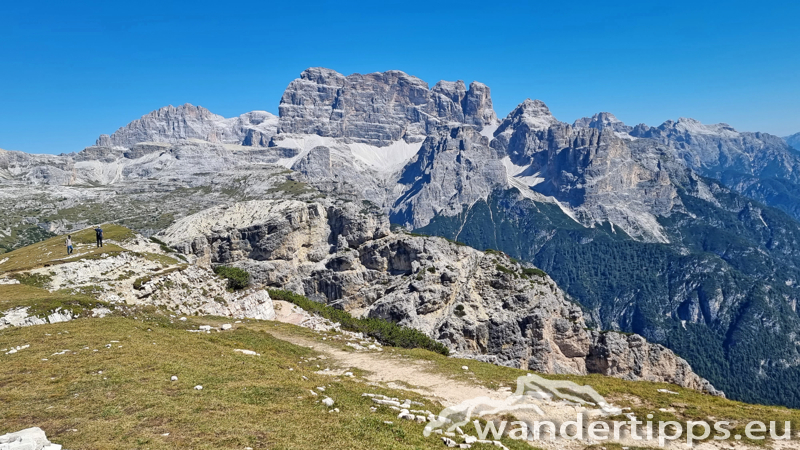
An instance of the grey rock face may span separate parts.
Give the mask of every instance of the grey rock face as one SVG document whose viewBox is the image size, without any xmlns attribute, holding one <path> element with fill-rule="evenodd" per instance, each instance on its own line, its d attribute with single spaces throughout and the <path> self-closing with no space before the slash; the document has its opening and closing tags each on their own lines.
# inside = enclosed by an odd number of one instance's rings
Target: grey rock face
<svg viewBox="0 0 800 450">
<path fill-rule="evenodd" d="M 114 147 L 131 148 L 136 144 L 143 142 L 156 142 L 173 143 L 189 139 L 197 139 L 214 143 L 239 144 L 249 146 L 267 146 L 271 137 L 275 134 L 277 127 L 277 117 L 265 111 L 254 111 L 229 119 L 217 115 L 202 107 L 192 105 L 188 103 L 177 107 L 167 106 L 152 112 L 128 124 L 110 135 L 101 135 L 96 142 L 97 147 Z"/>
<path fill-rule="evenodd" d="M 488 87 L 475 81 L 467 91 L 463 82 L 440 82 L 431 90 L 424 81 L 399 71 L 344 76 L 332 70 L 321 68 L 311 68 L 304 71 L 299 78 L 290 83 L 283 96 L 279 108 L 280 122 L 279 133 L 312 134 L 327 137 L 344 138 L 351 142 L 360 142 L 378 146 L 383 146 L 403 138 L 408 142 L 422 141 L 430 128 L 442 123 L 455 122 L 472 124 L 480 129 L 496 122 Z"/>
<path fill-rule="evenodd" d="M 697 376 L 686 361 L 678 357 L 671 351 L 661 345 L 649 343 L 646 339 L 638 335 L 627 335 L 611 332 L 605 333 L 591 332 L 592 348 L 591 352 L 587 359 L 587 369 L 592 373 L 596 373 L 628 379 L 642 379 L 652 381 L 662 380 L 667 373 L 672 383 L 683 386 L 687 384 L 694 385 L 696 389 L 706 391 L 713 395 L 724 396 L 722 392 L 716 389 L 705 379 L 697 380 Z"/>
<path fill-rule="evenodd" d="M 599 373 L 632 379 L 674 382 L 682 386 L 714 392 L 707 382 L 693 373 L 686 362 L 660 346 L 650 344 L 638 336 L 627 337 L 614 333 L 600 334 L 587 331 L 581 308 L 566 300 L 552 279 L 499 253 L 486 253 L 439 238 L 413 236 L 389 231 L 386 217 L 352 203 L 277 201 L 262 200 L 236 204 L 228 208 L 215 208 L 181 219 L 159 236 L 184 253 L 193 254 L 212 264 L 236 265 L 250 271 L 256 280 L 270 286 L 291 290 L 322 302 L 338 305 L 354 314 L 389 319 L 420 330 L 454 349 L 459 355 L 537 371 L 574 374 Z"/>
<path fill-rule="evenodd" d="M 605 222 L 610 222 L 620 227 L 628 234 L 639 239 L 665 242 L 669 238 L 663 234 L 656 217 L 669 215 L 672 210 L 680 205 L 673 179 L 686 177 L 685 168 L 671 156 L 668 150 L 657 145 L 650 145 L 619 137 L 617 129 L 623 129 L 610 115 L 600 114 L 589 120 L 579 121 L 577 127 L 557 122 L 543 103 L 526 101 L 508 116 L 499 127 L 491 144 L 498 154 L 507 156 L 516 171 L 530 179 L 529 187 L 539 193 L 553 197 L 571 210 L 577 220 L 588 226 Z"/>
<path fill-rule="evenodd" d="M 392 193 L 395 199 L 390 209 L 393 222 L 406 224 L 416 228 L 426 225 L 436 214 L 451 216 L 460 213 L 465 205 L 470 205 L 481 199 L 485 199 L 494 188 L 506 184 L 506 169 L 493 149 L 488 146 L 489 141 L 469 125 L 456 127 L 443 127 L 426 139 L 419 151 L 396 177 L 396 183 Z"/>
</svg>

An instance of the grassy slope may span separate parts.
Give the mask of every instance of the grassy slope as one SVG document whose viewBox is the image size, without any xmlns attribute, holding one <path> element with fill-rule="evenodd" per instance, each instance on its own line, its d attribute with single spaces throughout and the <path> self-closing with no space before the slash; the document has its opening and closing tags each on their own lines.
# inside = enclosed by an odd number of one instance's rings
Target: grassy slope
<svg viewBox="0 0 800 450">
<path fill-rule="evenodd" d="M 376 413 L 370 413 L 371 402 L 360 394 L 374 392 L 422 401 L 416 394 L 366 386 L 355 380 L 313 374 L 317 367 L 300 359 L 317 355 L 313 351 L 274 338 L 263 330 L 280 324 L 250 322 L 228 332 L 206 334 L 190 333 L 180 328 L 210 321 L 169 324 L 165 319 L 136 320 L 131 318 L 82 319 L 66 323 L 0 331 L 0 349 L 29 343 L 31 347 L 10 355 L 0 354 L 0 430 L 0 434 L 32 426 L 41 426 L 52 440 L 70 448 L 93 449 L 142 448 L 158 449 L 175 448 L 212 449 L 253 447 L 269 448 L 318 449 L 323 441 L 329 449 L 440 448 L 439 437 L 424 438 L 421 425 L 395 418 L 396 413 L 383 407 Z M 328 386 L 325 393 L 334 399 L 341 413 L 332 413 L 308 392 L 318 386 Z M 233 352 L 236 347 L 261 352 L 260 358 Z M 508 443 L 513 448 L 528 448 L 519 443 Z M 424 408 L 439 411 L 429 401 Z M 172 375 L 179 376 L 178 382 L 169 382 Z M 68 348 L 70 353 L 52 355 Z M 202 384 L 201 392 L 192 388 Z"/>
<path fill-rule="evenodd" d="M 101 306 L 110 306 L 97 300 L 92 296 L 85 293 L 65 290 L 53 292 L 40 288 L 23 284 L 14 285 L 0 285 L 0 318 L 4 311 L 19 307 L 28 307 L 27 315 L 44 317 L 57 310 L 68 310 L 75 314 L 81 314 L 86 310 Z"/>
<path fill-rule="evenodd" d="M 102 254 L 114 254 L 124 251 L 121 247 L 111 243 L 104 243 L 104 248 L 96 248 L 95 243 L 95 234 L 93 229 L 84 229 L 72 235 L 74 250 L 73 255 L 68 256 L 63 236 L 57 236 L 32 245 L 3 254 L 0 260 L 9 259 L 0 265 L 0 273 L 28 270 L 56 263 L 75 261 L 82 259 L 98 257 Z M 122 241 L 134 237 L 134 232 L 124 227 L 111 224 L 102 225 L 104 232 L 104 241 Z"/>
</svg>

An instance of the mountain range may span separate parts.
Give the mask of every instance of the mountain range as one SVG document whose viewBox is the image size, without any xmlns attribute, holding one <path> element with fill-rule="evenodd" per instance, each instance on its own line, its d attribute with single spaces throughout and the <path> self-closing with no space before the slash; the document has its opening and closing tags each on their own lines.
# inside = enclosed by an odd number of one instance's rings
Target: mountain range
<svg viewBox="0 0 800 450">
<path fill-rule="evenodd" d="M 637 333 L 685 358 L 696 372 L 734 399 L 800 407 L 800 318 L 797 311 L 800 274 L 800 156 L 795 139 L 736 130 L 725 124 L 707 125 L 685 117 L 656 126 L 628 126 L 606 111 L 570 124 L 557 120 L 541 100 L 525 100 L 501 120 L 494 111 L 489 88 L 481 83 L 440 82 L 432 86 L 400 71 L 346 76 L 329 69 L 310 68 L 289 84 L 279 104 L 279 117 L 260 110 L 226 119 L 196 105 L 167 106 L 128 124 L 80 152 L 53 156 L 0 151 L 0 203 L 7 213 L 0 221 L 0 245 L 9 250 L 60 233 L 112 219 L 147 235 L 158 233 L 194 213 L 240 201 L 301 195 L 332 197 L 384 213 L 394 225 L 422 234 L 441 236 L 483 250 L 492 249 L 542 268 L 583 311 L 589 328 Z M 342 305 L 343 292 L 322 289 L 316 299 Z M 375 308 L 369 313 L 403 321 L 391 308 Z M 175 236 L 170 243 L 186 246 Z"/>
</svg>

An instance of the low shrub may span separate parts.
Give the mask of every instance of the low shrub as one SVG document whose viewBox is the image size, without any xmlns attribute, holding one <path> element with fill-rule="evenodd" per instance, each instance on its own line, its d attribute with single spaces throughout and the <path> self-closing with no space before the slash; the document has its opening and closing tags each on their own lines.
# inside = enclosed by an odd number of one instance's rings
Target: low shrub
<svg viewBox="0 0 800 450">
<path fill-rule="evenodd" d="M 444 345 L 432 339 L 418 330 L 402 326 L 388 320 L 376 318 L 354 318 L 348 312 L 311 300 L 306 297 L 284 290 L 268 290 L 271 298 L 290 302 L 308 311 L 335 322 L 340 323 L 342 328 L 349 331 L 360 332 L 377 340 L 383 345 L 407 348 L 421 348 L 445 355 L 449 355 L 449 349 Z"/>
<path fill-rule="evenodd" d="M 214 269 L 215 274 L 228 280 L 228 288 L 234 290 L 240 290 L 245 288 L 250 285 L 251 275 L 246 271 L 239 268 L 227 266 L 216 266 Z"/>
<path fill-rule="evenodd" d="M 496 270 L 503 273 L 513 276 L 516 278 L 520 277 L 519 276 L 516 272 L 502 265 L 498 264 L 496 266 Z"/>
<path fill-rule="evenodd" d="M 535 276 L 546 278 L 547 274 L 543 271 L 541 269 L 535 268 L 524 268 L 522 272 L 524 273 L 522 274 L 528 277 Z"/>
</svg>

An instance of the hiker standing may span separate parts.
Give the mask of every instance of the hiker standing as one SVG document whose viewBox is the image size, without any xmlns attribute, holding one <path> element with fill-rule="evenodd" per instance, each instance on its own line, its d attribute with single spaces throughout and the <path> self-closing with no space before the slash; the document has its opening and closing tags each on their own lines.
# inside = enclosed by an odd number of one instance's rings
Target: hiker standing
<svg viewBox="0 0 800 450">
<path fill-rule="evenodd" d="M 73 246 L 71 238 L 71 235 L 68 235 L 66 239 L 66 248 L 67 246 L 68 255 L 71 255 L 73 252 Z"/>
<path fill-rule="evenodd" d="M 98 224 L 97 228 L 95 228 L 97 244 L 97 247 L 103 247 L 103 231 Z"/>
</svg>

